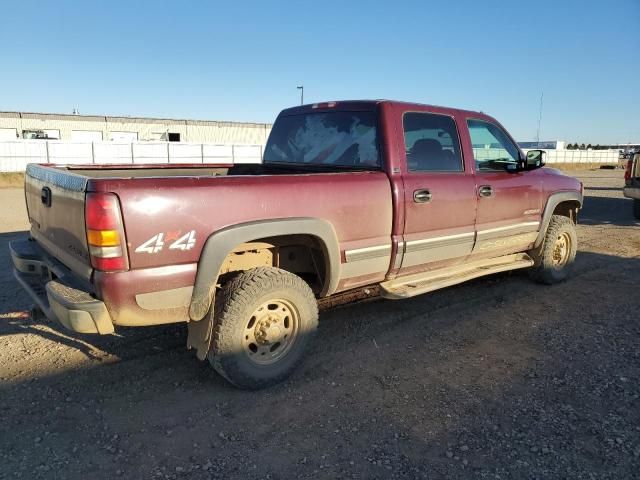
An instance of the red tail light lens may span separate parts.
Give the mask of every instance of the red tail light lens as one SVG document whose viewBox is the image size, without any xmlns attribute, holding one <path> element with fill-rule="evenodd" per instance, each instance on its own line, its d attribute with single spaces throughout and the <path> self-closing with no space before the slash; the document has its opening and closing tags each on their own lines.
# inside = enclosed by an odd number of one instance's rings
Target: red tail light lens
<svg viewBox="0 0 640 480">
<path fill-rule="evenodd" d="M 93 267 L 98 270 L 106 272 L 123 271 L 128 269 L 127 263 L 125 258 L 121 256 L 114 258 L 105 258 L 97 257 L 92 255 L 91 258 Z"/>
<path fill-rule="evenodd" d="M 92 266 L 96 269 L 103 271 L 123 271 L 129 268 L 127 255 L 125 248 L 126 244 L 120 208 L 117 196 L 111 193 L 90 193 L 86 194 L 85 216 L 87 239 Z"/>
<path fill-rule="evenodd" d="M 86 203 L 86 223 L 87 229 L 96 230 L 112 230 L 118 227 L 120 223 L 120 212 L 117 199 L 114 194 L 102 193 L 88 193 Z"/>
</svg>

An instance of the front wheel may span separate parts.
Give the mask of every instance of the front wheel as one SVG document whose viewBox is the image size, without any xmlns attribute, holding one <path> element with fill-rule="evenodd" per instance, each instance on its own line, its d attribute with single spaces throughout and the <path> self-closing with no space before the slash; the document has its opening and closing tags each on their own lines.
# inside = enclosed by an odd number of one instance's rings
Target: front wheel
<svg viewBox="0 0 640 480">
<path fill-rule="evenodd" d="M 212 345 L 208 358 L 215 370 L 235 386 L 245 389 L 258 389 L 273 385 L 287 378 L 301 362 L 305 351 L 316 331 L 318 320 L 317 302 L 308 284 L 294 274 L 275 268 L 259 267 L 241 273 L 222 287 L 216 300 Z"/>
<path fill-rule="evenodd" d="M 563 281 L 569 276 L 575 257 L 577 250 L 577 237 L 574 224 L 570 218 L 558 215 L 553 215 L 549 223 L 543 242 L 540 247 L 529 252 L 530 256 L 534 259 L 534 265 L 530 271 L 533 279 L 541 283 L 550 285 Z"/>
</svg>

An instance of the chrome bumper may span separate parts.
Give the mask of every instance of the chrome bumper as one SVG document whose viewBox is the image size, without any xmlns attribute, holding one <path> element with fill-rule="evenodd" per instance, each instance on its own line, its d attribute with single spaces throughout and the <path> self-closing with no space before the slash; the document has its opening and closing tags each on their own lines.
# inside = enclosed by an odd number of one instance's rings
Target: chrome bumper
<svg viewBox="0 0 640 480">
<path fill-rule="evenodd" d="M 55 260 L 51 258 L 39 247 L 35 241 L 27 239 L 11 242 L 9 246 L 14 267 L 14 276 L 38 306 L 50 320 L 55 321 L 72 331 L 80 333 L 88 333 L 107 334 L 115 332 L 113 324 L 104 302 L 92 297 L 90 293 L 84 289 L 70 286 L 74 282 L 64 281 L 69 279 L 59 275 L 60 269 L 55 265 Z"/>
</svg>

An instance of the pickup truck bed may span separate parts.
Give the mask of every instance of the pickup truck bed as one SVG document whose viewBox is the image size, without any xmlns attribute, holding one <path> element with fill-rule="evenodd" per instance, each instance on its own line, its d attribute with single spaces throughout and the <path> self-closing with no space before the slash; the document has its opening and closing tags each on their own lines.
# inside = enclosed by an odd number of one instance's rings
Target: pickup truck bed
<svg viewBox="0 0 640 480">
<path fill-rule="evenodd" d="M 255 175 L 265 168 L 258 166 L 193 168 L 131 169 L 68 168 L 30 165 L 26 177 L 26 198 L 35 246 L 68 269 L 67 277 L 73 276 L 91 286 L 91 293 L 100 297 L 108 306 L 112 322 L 116 325 L 133 326 L 188 321 L 188 309 L 204 242 L 212 233 L 229 225 L 276 218 L 321 218 L 328 223 L 346 248 L 358 248 L 363 239 L 389 242 L 392 220 L 391 193 L 387 176 L 382 172 L 305 173 L 296 175 L 282 169 L 268 175 Z M 124 224 L 129 255 L 129 271 L 106 273 L 92 268 L 85 228 L 85 194 L 100 192 L 117 192 Z M 336 291 L 348 288 L 355 283 L 370 283 L 384 279 L 389 263 L 389 254 L 386 260 L 367 270 L 344 275 L 332 289 Z M 170 245 L 192 231 L 193 243 L 172 249 Z M 43 201 L 42 189 L 49 189 L 51 197 L 50 205 Z M 206 198 L 219 198 L 214 207 Z M 171 192 L 171 199 L 160 192 Z M 345 209 L 349 210 L 350 216 L 342 215 Z M 315 285 L 319 292 L 323 286 Z"/>
</svg>

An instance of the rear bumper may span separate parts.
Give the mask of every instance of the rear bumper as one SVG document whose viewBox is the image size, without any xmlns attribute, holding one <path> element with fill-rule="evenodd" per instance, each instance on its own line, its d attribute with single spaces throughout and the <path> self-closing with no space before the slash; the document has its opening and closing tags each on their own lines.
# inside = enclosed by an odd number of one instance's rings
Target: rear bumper
<svg viewBox="0 0 640 480">
<path fill-rule="evenodd" d="M 93 298 L 87 289 L 78 285 L 74 278 L 70 277 L 63 266 L 41 249 L 35 241 L 27 240 L 12 241 L 9 246 L 14 267 L 14 275 L 21 285 L 50 320 L 56 321 L 68 329 L 80 333 L 86 333 L 109 334 L 114 332 L 113 322 L 103 301 Z"/>
<path fill-rule="evenodd" d="M 636 199 L 640 199 L 640 186 L 625 186 L 623 190 L 624 196 L 628 198 Z"/>
</svg>

